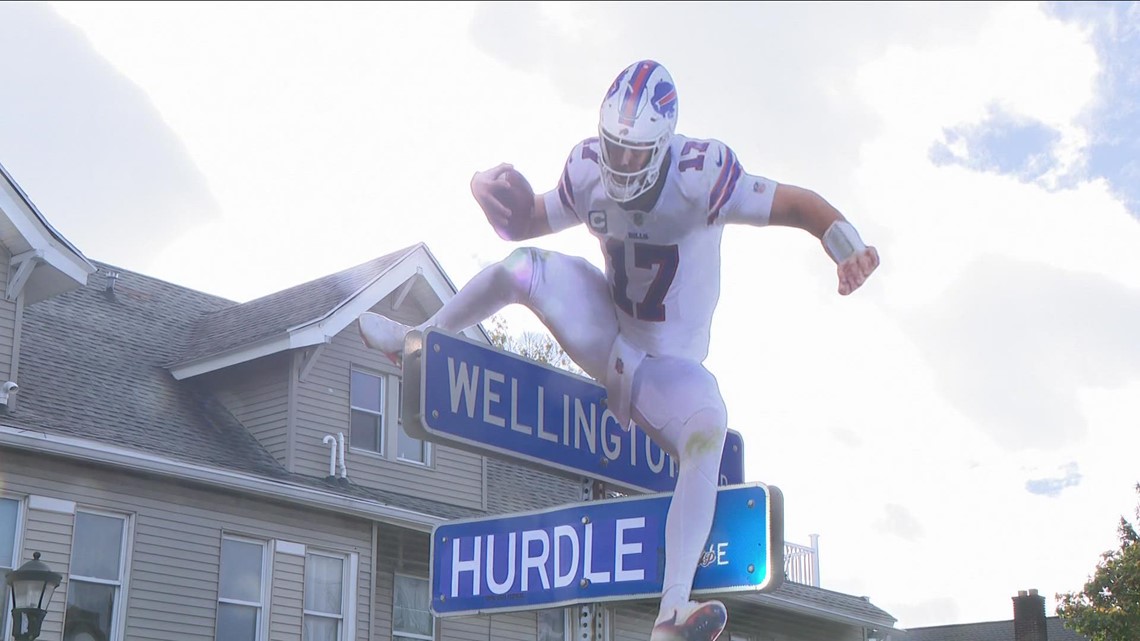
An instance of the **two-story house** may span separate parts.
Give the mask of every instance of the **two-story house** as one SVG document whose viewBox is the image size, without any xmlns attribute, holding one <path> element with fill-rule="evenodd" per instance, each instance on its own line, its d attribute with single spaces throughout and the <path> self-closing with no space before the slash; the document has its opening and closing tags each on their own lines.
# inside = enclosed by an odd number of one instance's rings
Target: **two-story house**
<svg viewBox="0 0 1140 641">
<path fill-rule="evenodd" d="M 354 320 L 367 309 L 418 324 L 457 291 L 424 243 L 403 248 L 360 265 L 241 304 L 87 258 L 52 227 L 5 169 L 0 166 L 0 262 L 5 294 L 0 301 L 0 386 L 0 431 L 0 569 L 14 569 L 37 554 L 64 578 L 48 610 L 40 638 L 49 641 L 268 641 L 355 641 L 399 639 L 474 641 L 584 639 L 587 632 L 605 640 L 646 639 L 656 607 L 654 602 L 610 603 L 592 610 L 565 608 L 437 618 L 429 610 L 430 533 L 447 520 L 535 509 L 580 500 L 580 482 L 410 437 L 400 426 L 400 370 L 362 345 Z M 792 577 L 773 593 L 729 595 L 730 625 L 725 640 L 770 641 L 886 639 L 896 620 L 864 598 L 829 591 Z M 7 606 L 0 619 L 6 639 L 12 626 Z M 477 327 L 468 336 L 487 340 Z"/>
</svg>

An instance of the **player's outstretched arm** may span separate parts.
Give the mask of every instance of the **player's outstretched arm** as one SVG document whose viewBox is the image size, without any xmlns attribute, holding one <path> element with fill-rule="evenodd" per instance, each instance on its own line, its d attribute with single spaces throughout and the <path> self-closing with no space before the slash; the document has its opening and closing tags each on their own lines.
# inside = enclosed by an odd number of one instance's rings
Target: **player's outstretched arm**
<svg viewBox="0 0 1140 641">
<path fill-rule="evenodd" d="M 875 247 L 865 245 L 855 229 L 836 208 L 814 192 L 790 185 L 780 184 L 775 190 L 769 224 L 796 227 L 807 231 L 819 239 L 825 250 L 837 265 L 838 294 L 847 295 L 859 288 L 879 265 L 879 257 Z"/>
<path fill-rule="evenodd" d="M 547 217 L 544 199 L 541 195 L 536 196 L 528 181 L 508 163 L 503 163 L 491 169 L 475 173 L 471 181 L 472 193 L 498 235 L 505 240 L 520 241 L 552 233 Z"/>
</svg>

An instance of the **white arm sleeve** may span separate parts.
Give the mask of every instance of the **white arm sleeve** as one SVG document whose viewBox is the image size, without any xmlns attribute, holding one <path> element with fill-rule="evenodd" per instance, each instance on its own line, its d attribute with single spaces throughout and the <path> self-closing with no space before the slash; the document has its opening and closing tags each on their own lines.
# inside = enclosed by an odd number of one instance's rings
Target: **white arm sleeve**
<svg viewBox="0 0 1140 641">
<path fill-rule="evenodd" d="M 721 212 L 726 223 L 739 223 L 757 226 L 764 226 L 769 223 L 775 191 L 778 183 L 763 177 L 742 173 L 733 192 Z"/>
</svg>

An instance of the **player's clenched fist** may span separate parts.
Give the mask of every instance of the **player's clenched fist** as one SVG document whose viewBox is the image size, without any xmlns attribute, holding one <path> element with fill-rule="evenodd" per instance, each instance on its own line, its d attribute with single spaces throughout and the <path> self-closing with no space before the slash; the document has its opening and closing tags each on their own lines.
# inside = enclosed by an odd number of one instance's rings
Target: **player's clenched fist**
<svg viewBox="0 0 1140 641">
<path fill-rule="evenodd" d="M 838 293 L 842 295 L 848 295 L 862 285 L 871 274 L 879 266 L 879 257 L 876 249 L 872 246 L 868 246 L 852 255 L 837 265 L 839 284 Z"/>
</svg>

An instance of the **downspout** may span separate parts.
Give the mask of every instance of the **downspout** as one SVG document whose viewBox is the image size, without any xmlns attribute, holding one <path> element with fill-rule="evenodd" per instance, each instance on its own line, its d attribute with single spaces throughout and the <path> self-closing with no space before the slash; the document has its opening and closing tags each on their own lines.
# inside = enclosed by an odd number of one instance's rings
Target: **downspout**
<svg viewBox="0 0 1140 641">
<path fill-rule="evenodd" d="M 379 566 L 378 558 L 379 550 L 379 529 L 377 521 L 372 521 L 372 543 L 371 566 L 370 572 L 371 576 L 369 615 L 369 639 L 375 639 L 379 637 L 376 633 L 377 611 L 377 603 L 376 594 L 378 582 L 377 573 Z"/>
</svg>

